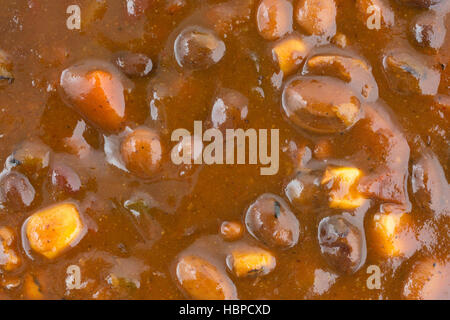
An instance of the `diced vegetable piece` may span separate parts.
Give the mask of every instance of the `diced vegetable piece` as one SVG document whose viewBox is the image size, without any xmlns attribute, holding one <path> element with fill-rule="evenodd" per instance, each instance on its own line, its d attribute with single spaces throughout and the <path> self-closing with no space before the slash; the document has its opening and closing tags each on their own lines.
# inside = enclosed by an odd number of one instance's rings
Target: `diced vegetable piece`
<svg viewBox="0 0 450 320">
<path fill-rule="evenodd" d="M 269 273 L 275 268 L 276 264 L 276 260 L 274 256 L 269 251 L 259 248 L 238 248 L 233 250 L 231 254 L 226 260 L 237 277 L 256 276 L 260 276 L 265 275 Z"/>
<path fill-rule="evenodd" d="M 357 0 L 356 5 L 358 12 L 358 16 L 360 20 L 364 25 L 364 26 L 376 31 L 380 29 L 387 29 L 393 26 L 395 22 L 395 17 L 394 12 L 392 8 L 387 0 Z M 380 26 L 377 25 L 377 20 L 378 16 L 380 19 Z"/>
<path fill-rule="evenodd" d="M 41 284 L 39 282 L 38 278 L 31 274 L 27 274 L 25 277 L 24 284 L 24 295 L 26 299 L 33 300 L 42 300 L 44 299 L 44 295 L 42 292 Z"/>
<path fill-rule="evenodd" d="M 98 63 L 83 63 L 71 67 L 63 71 L 60 80 L 60 85 L 64 93 L 64 97 L 69 104 L 82 115 L 86 117 L 91 122 L 104 130 L 111 131 L 116 131 L 120 129 L 125 119 L 125 107 L 124 86 L 118 72 L 113 66 L 100 62 Z"/>
<path fill-rule="evenodd" d="M 250 234 L 267 245 L 274 247 L 288 248 L 297 244 L 300 233 L 300 227 L 298 219 L 292 212 L 284 200 L 277 196 L 272 194 L 263 194 L 253 203 L 252 203 L 247 211 L 245 218 L 245 223 Z"/>
<path fill-rule="evenodd" d="M 273 49 L 273 53 L 275 58 L 278 63 L 280 70 L 286 75 L 287 75 L 293 72 L 299 67 L 303 60 L 306 56 L 308 52 L 307 45 L 299 38 L 292 38 L 294 37 L 282 40 L 276 44 Z"/>
<path fill-rule="evenodd" d="M 363 173 L 359 169 L 350 167 L 342 167 L 338 168 L 327 168 L 322 179 L 322 184 L 326 184 L 331 189 L 330 194 L 330 207 L 334 208 L 349 209 L 353 209 L 362 205 L 365 199 L 355 190 L 356 183 Z"/>
<path fill-rule="evenodd" d="M 363 263 L 364 248 L 363 237 L 361 230 L 350 222 L 345 218 L 341 216 L 333 216 L 322 219 L 318 228 L 318 235 L 319 243 L 322 254 L 328 263 L 338 271 L 345 274 L 353 274 L 360 268 Z"/>
<path fill-rule="evenodd" d="M 16 269 L 21 264 L 21 260 L 12 247 L 15 240 L 15 237 L 12 229 L 8 227 L 0 227 L 0 268 L 6 271 L 10 271 Z"/>
<path fill-rule="evenodd" d="M 83 235 L 84 227 L 77 207 L 71 203 L 62 203 L 44 209 L 33 214 L 26 222 L 26 233 L 30 246 L 33 250 L 49 259 L 55 258 L 77 243 Z"/>
<path fill-rule="evenodd" d="M 192 255 L 188 255 L 181 258 L 177 264 L 176 269 L 177 278 L 181 286 L 188 296 L 194 299 L 201 300 L 232 300 L 237 299 L 236 289 L 233 283 L 229 278 L 224 271 L 219 270 L 217 267 L 206 260 L 200 257 Z"/>
<path fill-rule="evenodd" d="M 127 168 L 133 173 L 143 178 L 148 178 L 154 175 L 160 166 L 162 154 L 162 149 L 159 137 L 154 131 L 143 127 L 137 129 L 129 134 L 124 140 L 121 145 L 121 153 Z"/>
<path fill-rule="evenodd" d="M 388 257 L 408 256 L 413 253 L 417 242 L 413 233 L 411 230 L 411 218 L 409 214 L 401 212 L 391 212 L 387 213 L 381 213 L 375 214 L 373 218 L 374 226 L 373 230 L 374 234 L 373 241 L 370 241 L 381 256 Z"/>
<path fill-rule="evenodd" d="M 293 11 L 292 4 L 286 0 L 262 0 L 257 10 L 257 24 L 260 35 L 267 40 L 276 40 L 282 37 L 292 31 Z"/>
<path fill-rule="evenodd" d="M 417 261 L 413 266 L 405 280 L 402 295 L 403 299 L 418 300 L 450 300 L 450 265 L 448 261 L 442 261 L 430 257 Z"/>
</svg>

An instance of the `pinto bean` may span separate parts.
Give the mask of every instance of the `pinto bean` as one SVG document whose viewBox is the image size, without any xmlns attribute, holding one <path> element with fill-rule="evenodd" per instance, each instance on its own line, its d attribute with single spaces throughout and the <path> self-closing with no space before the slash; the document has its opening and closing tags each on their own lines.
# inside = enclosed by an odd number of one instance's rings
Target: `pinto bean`
<svg viewBox="0 0 450 320">
<path fill-rule="evenodd" d="M 57 189 L 66 193 L 70 194 L 74 194 L 78 192 L 81 188 L 82 184 L 80 179 L 77 173 L 70 167 L 61 163 L 59 163 L 54 165 L 51 171 L 50 178 L 52 185 Z"/>
<path fill-rule="evenodd" d="M 433 5 L 437 4 L 441 2 L 441 0 L 398 0 L 399 3 L 410 6 L 422 8 L 428 8 Z"/>
<path fill-rule="evenodd" d="M 448 261 L 442 261 L 429 257 L 420 260 L 415 263 L 410 270 L 405 280 L 402 292 L 402 296 L 404 299 L 417 300 L 450 300 L 450 265 Z"/>
<path fill-rule="evenodd" d="M 276 40 L 291 32 L 292 30 L 293 11 L 292 4 L 286 0 L 262 0 L 259 5 L 256 17 L 258 29 L 261 36 L 267 40 Z"/>
<path fill-rule="evenodd" d="M 92 62 L 84 62 L 70 67 L 62 72 L 60 82 L 64 100 L 72 107 L 93 124 L 104 130 L 111 131 L 118 131 L 121 127 L 125 119 L 125 106 L 124 85 L 118 72 L 114 66 L 100 62 L 90 61 Z"/>
<path fill-rule="evenodd" d="M 5 203 L 9 206 L 15 210 L 25 209 L 31 205 L 35 198 L 36 192 L 34 188 L 31 184 L 27 177 L 20 173 L 16 172 L 10 172 L 0 180 L 0 198 L 1 202 Z"/>
<path fill-rule="evenodd" d="M 300 233 L 299 221 L 282 198 L 272 194 L 263 194 L 253 203 L 249 207 L 245 216 L 245 222 L 247 229 L 252 236 L 269 246 L 275 247 L 288 248 L 297 244 Z"/>
<path fill-rule="evenodd" d="M 212 31 L 196 26 L 185 28 L 176 38 L 174 47 L 176 60 L 181 67 L 198 70 L 199 69 L 207 69 L 220 61 L 225 54 L 226 48 L 224 42 L 217 37 Z"/>
<path fill-rule="evenodd" d="M 299 0 L 295 12 L 296 22 L 307 35 L 315 35 L 331 37 L 336 33 L 336 11 L 337 13 L 336 5 L 334 0 Z"/>
<path fill-rule="evenodd" d="M 233 283 L 226 274 L 211 263 L 203 258 L 193 255 L 190 255 L 180 258 L 176 266 L 176 273 L 177 279 L 184 292 L 191 298 L 201 300 L 232 300 L 237 299 L 237 294 L 236 289 Z"/>
<path fill-rule="evenodd" d="M 326 75 L 335 77 L 349 83 L 355 92 L 357 92 L 365 99 L 369 101 L 374 101 L 378 99 L 378 86 L 372 74 L 370 66 L 366 63 L 359 59 L 337 55 L 318 55 L 308 59 L 308 60 L 305 66 L 305 71 L 310 74 L 317 75 Z"/>
<path fill-rule="evenodd" d="M 363 256 L 363 240 L 361 232 L 359 229 L 342 216 L 333 216 L 322 219 L 318 228 L 318 236 L 321 252 L 327 262 L 339 272 L 346 274 L 353 274 L 360 268 Z"/>
<path fill-rule="evenodd" d="M 152 61 L 149 57 L 144 54 L 140 53 L 134 53 L 126 51 L 123 51 L 116 54 L 115 64 L 128 76 L 131 77 L 144 77 L 148 75 L 151 71 L 153 67 Z"/>
<path fill-rule="evenodd" d="M 134 174 L 143 178 L 148 178 L 153 176 L 160 166 L 162 155 L 162 146 L 158 135 L 154 131 L 147 128 L 141 127 L 130 133 L 123 141 L 121 145 L 121 154 L 127 168 Z"/>
<path fill-rule="evenodd" d="M 400 93 L 407 94 L 430 95 L 436 95 L 440 81 L 440 72 L 429 67 L 420 60 L 407 53 L 396 53 L 387 55 L 383 58 L 383 64 L 387 79 L 391 87 Z"/>
<path fill-rule="evenodd" d="M 446 31 L 445 24 L 442 17 L 433 11 L 428 11 L 421 14 L 416 17 L 412 24 L 411 33 L 411 37 L 414 43 L 418 46 L 433 53 L 440 49 L 444 43 L 446 35 Z"/>
<path fill-rule="evenodd" d="M 233 0 L 220 3 L 212 6 L 207 10 L 205 15 L 208 22 L 212 25 L 214 30 L 218 34 L 223 37 L 237 28 L 242 25 L 244 25 L 251 20 L 252 16 L 252 10 L 257 0 Z"/>
<path fill-rule="evenodd" d="M 450 216 L 450 187 L 446 179 L 445 173 L 441 165 L 435 155 L 430 151 L 424 151 L 421 157 L 413 164 L 411 181 L 413 194 L 418 207 L 437 216 L 443 215 Z"/>
<path fill-rule="evenodd" d="M 351 127 L 359 120 L 361 112 L 360 101 L 344 82 L 330 78 L 300 77 L 302 78 L 295 78 L 285 86 L 282 97 L 282 105 L 285 113 L 289 119 L 294 125 L 313 132 L 322 133 L 330 133 L 341 132 Z"/>
<path fill-rule="evenodd" d="M 223 88 L 219 92 L 215 100 L 212 108 L 211 119 L 213 127 L 221 130 L 232 129 L 236 128 L 237 125 L 242 125 L 243 121 L 247 118 L 248 112 L 248 105 L 249 103 L 247 97 L 237 91 Z"/>
</svg>

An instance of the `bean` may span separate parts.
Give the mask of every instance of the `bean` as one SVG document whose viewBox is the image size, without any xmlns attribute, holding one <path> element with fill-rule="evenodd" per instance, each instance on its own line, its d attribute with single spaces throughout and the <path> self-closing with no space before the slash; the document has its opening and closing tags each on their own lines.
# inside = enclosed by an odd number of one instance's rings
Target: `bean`
<svg viewBox="0 0 450 320">
<path fill-rule="evenodd" d="M 247 229 L 252 236 L 269 246 L 275 247 L 288 248 L 297 244 L 300 233 L 300 228 L 299 221 L 282 198 L 272 194 L 262 194 L 255 202 L 251 204 L 247 211 L 245 218 L 245 222 Z"/>
<path fill-rule="evenodd" d="M 346 274 L 351 274 L 356 272 L 361 266 L 363 251 L 363 243 L 361 231 L 343 217 L 339 216 L 333 216 L 322 219 L 318 228 L 318 236 L 321 252 L 327 262 L 339 272 Z"/>
<path fill-rule="evenodd" d="M 344 82 L 330 78 L 325 78 L 303 77 L 301 78 L 295 78 L 285 86 L 282 97 L 282 104 L 284 111 L 288 118 L 294 125 L 313 132 L 322 133 L 333 133 L 345 131 L 351 127 L 359 120 L 361 112 L 360 102 L 353 92 L 346 86 Z"/>
<path fill-rule="evenodd" d="M 189 255 L 181 258 L 178 262 L 176 268 L 176 275 L 179 283 L 186 294 L 191 298 L 199 300 L 232 300 L 237 299 L 236 289 L 233 283 L 225 273 L 206 260 L 196 255 Z"/>
<path fill-rule="evenodd" d="M 206 69 L 219 62 L 225 54 L 226 48 L 224 42 L 217 37 L 212 31 L 196 26 L 185 28 L 180 34 L 179 34 L 175 41 L 174 47 L 175 53 L 175 57 L 179 65 L 182 67 L 195 70 Z"/>
<path fill-rule="evenodd" d="M 292 30 L 293 10 L 292 5 L 289 1 L 283 0 L 262 0 L 257 10 L 257 25 L 260 35 L 267 40 L 276 40 L 291 32 Z"/>
<path fill-rule="evenodd" d="M 128 170 L 140 177 L 145 178 L 151 177 L 156 173 L 160 166 L 162 155 L 162 147 L 158 134 L 152 130 L 144 127 L 142 127 L 133 131 L 125 138 L 121 144 L 121 154 Z"/>
<path fill-rule="evenodd" d="M 336 5 L 334 0 L 301 0 L 297 2 L 296 13 L 296 22 L 307 35 L 332 36 L 336 33 Z"/>
</svg>

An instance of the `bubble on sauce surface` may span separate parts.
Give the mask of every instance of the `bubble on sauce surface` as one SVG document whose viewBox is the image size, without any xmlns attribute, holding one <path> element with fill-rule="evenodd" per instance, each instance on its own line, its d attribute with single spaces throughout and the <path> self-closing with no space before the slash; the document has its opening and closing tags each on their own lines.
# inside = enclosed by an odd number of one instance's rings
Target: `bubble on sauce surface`
<svg viewBox="0 0 450 320">
<path fill-rule="evenodd" d="M 361 108 L 359 100 L 351 89 L 343 81 L 327 77 L 301 77 L 292 79 L 284 88 L 282 96 L 282 106 L 285 113 L 289 120 L 295 125 L 306 130 L 318 133 L 335 133 L 344 131 L 350 128 L 360 119 L 361 113 Z"/>
<path fill-rule="evenodd" d="M 318 229 L 318 238 L 321 251 L 324 258 L 335 270 L 345 274 L 354 274 L 361 266 L 363 254 L 363 237 L 359 229 L 345 218 L 341 216 L 332 216 L 324 218 L 320 221 Z"/>
<path fill-rule="evenodd" d="M 297 244 L 300 234 L 300 225 L 298 219 L 292 212 L 286 202 L 281 198 L 272 194 L 263 194 L 251 204 L 246 213 L 245 218 L 245 222 L 248 232 L 255 238 L 261 241 L 265 244 L 272 247 L 289 248 Z"/>
<path fill-rule="evenodd" d="M 225 43 L 221 40 L 210 30 L 197 26 L 193 26 L 185 29 L 179 34 L 175 41 L 174 46 L 175 57 L 179 66 L 196 70 L 207 69 L 220 61 L 224 57 L 226 49 Z"/>
</svg>

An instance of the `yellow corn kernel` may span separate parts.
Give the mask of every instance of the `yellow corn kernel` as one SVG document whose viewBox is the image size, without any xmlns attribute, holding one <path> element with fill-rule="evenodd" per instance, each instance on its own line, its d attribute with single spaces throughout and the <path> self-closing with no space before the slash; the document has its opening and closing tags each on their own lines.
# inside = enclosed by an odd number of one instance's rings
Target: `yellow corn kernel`
<svg viewBox="0 0 450 320">
<path fill-rule="evenodd" d="M 410 221 L 410 215 L 403 213 L 394 213 L 386 214 L 380 213 L 374 215 L 374 221 L 375 223 L 374 228 L 376 236 L 376 240 L 374 242 L 378 248 L 378 252 L 384 256 L 393 257 L 400 256 L 411 251 L 416 243 L 414 235 L 408 232 L 408 228 Z"/>
<path fill-rule="evenodd" d="M 269 252 L 262 249 L 257 248 L 249 250 L 234 250 L 230 257 L 231 266 L 236 276 L 241 277 L 249 276 L 254 275 L 264 275 L 269 273 L 275 268 L 276 264 L 276 260 L 274 256 Z"/>
<path fill-rule="evenodd" d="M 26 226 L 26 234 L 31 248 L 40 254 L 50 259 L 55 258 L 72 245 L 81 237 L 84 230 L 82 221 L 77 208 L 74 204 L 68 203 L 63 203 L 42 210 L 33 214 L 28 220 Z"/>
<path fill-rule="evenodd" d="M 329 168 L 326 170 L 321 183 L 326 184 L 330 183 L 330 207 L 344 209 L 353 209 L 362 205 L 365 200 L 355 189 L 356 182 L 361 177 L 362 173 L 360 169 L 349 167 L 341 167 L 339 168 Z"/>
<path fill-rule="evenodd" d="M 273 53 L 278 63 L 280 70 L 286 75 L 291 73 L 295 71 L 299 66 L 305 57 L 307 53 L 307 48 L 304 42 L 297 38 L 290 38 L 281 41 L 277 43 L 273 49 Z"/>
</svg>

